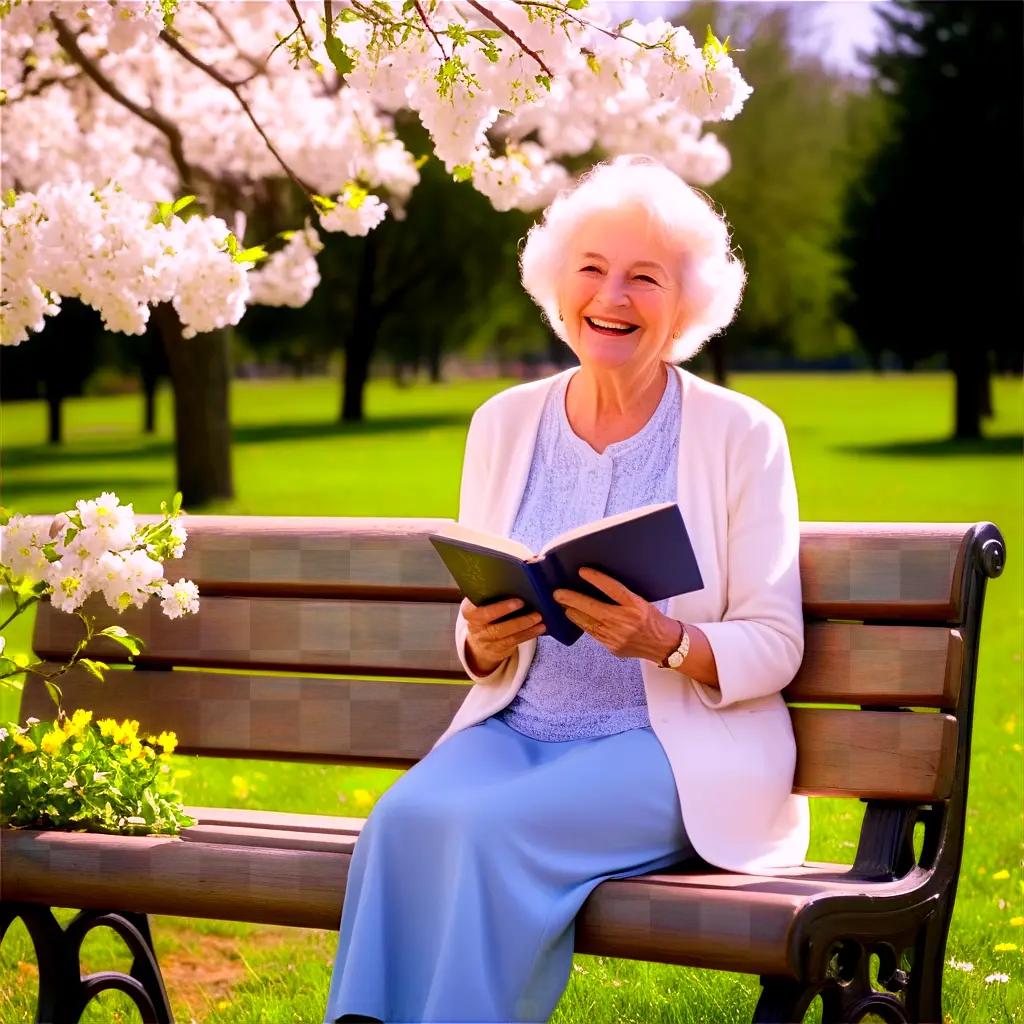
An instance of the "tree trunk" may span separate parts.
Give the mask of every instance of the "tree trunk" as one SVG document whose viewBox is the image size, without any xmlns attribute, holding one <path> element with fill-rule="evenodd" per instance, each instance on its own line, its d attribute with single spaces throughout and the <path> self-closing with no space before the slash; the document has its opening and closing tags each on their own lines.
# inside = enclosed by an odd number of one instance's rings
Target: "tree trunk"
<svg viewBox="0 0 1024 1024">
<path fill-rule="evenodd" d="M 428 345 L 428 350 L 427 354 L 429 378 L 430 382 L 435 384 L 443 383 L 442 360 L 443 355 L 441 338 L 439 334 L 433 336 Z"/>
<path fill-rule="evenodd" d="M 145 434 L 155 434 L 155 414 L 157 379 L 144 377 L 143 382 L 144 404 L 144 419 L 143 430 Z"/>
<path fill-rule="evenodd" d="M 356 305 L 351 333 L 347 341 L 343 371 L 343 400 L 340 422 L 363 422 L 363 396 L 379 323 L 379 312 L 374 305 L 374 297 L 377 254 L 377 240 L 375 232 L 370 232 L 364 244 L 356 295 Z"/>
<path fill-rule="evenodd" d="M 229 411 L 230 355 L 230 329 L 219 330 L 187 339 L 182 338 L 180 321 L 171 304 L 160 304 L 153 314 L 161 334 L 170 369 L 174 400 L 177 488 L 183 494 L 183 506 L 195 508 L 215 499 L 234 498 L 231 458 L 231 432 Z"/>
<path fill-rule="evenodd" d="M 48 377 L 46 383 L 46 399 L 48 415 L 48 443 L 55 445 L 62 444 L 62 397 L 55 381 Z"/>
<path fill-rule="evenodd" d="M 709 347 L 713 370 L 713 379 L 715 383 L 723 387 L 727 387 L 728 372 L 727 367 L 727 358 L 725 337 L 721 334 L 710 342 Z"/>
<path fill-rule="evenodd" d="M 976 439 L 981 437 L 980 423 L 984 391 L 987 385 L 988 370 L 987 362 L 976 353 L 959 347 L 948 353 L 949 365 L 955 376 L 955 423 L 954 438 L 958 440 Z"/>
</svg>

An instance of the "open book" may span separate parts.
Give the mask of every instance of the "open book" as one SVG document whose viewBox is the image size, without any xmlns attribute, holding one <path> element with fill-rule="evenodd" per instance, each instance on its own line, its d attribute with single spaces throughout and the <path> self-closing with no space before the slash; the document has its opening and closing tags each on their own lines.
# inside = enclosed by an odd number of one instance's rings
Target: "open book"
<svg viewBox="0 0 1024 1024">
<path fill-rule="evenodd" d="M 574 590 L 608 603 L 614 603 L 608 595 L 584 581 L 577 571 L 585 565 L 605 573 L 650 602 L 702 589 L 704 585 L 679 507 L 672 501 L 634 509 L 565 531 L 551 540 L 536 554 L 520 542 L 453 523 L 427 535 L 466 598 L 478 606 L 518 596 L 525 605 L 497 622 L 539 611 L 547 628 L 545 634 L 568 646 L 583 636 L 583 630 L 567 618 L 552 594 L 557 588 Z"/>
</svg>

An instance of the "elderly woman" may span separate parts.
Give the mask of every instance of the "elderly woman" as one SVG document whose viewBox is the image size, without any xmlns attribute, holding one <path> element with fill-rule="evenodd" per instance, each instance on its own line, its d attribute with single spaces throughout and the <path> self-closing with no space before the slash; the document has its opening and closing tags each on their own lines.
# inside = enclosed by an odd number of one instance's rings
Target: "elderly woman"
<svg viewBox="0 0 1024 1024">
<path fill-rule="evenodd" d="M 435 747 L 384 794 L 364 826 L 351 862 L 326 1021 L 546 1022 L 567 983 L 573 955 L 575 914 L 599 882 L 654 871 L 694 856 L 732 871 L 761 873 L 803 862 L 809 838 L 807 799 L 792 794 L 796 744 L 781 690 L 794 676 L 804 655 L 797 496 L 784 425 L 776 414 L 753 399 L 709 383 L 676 365 L 732 320 L 746 276 L 731 252 L 727 227 L 703 197 L 657 161 L 625 156 L 593 169 L 570 191 L 560 194 L 529 233 L 520 258 L 523 284 L 579 360 L 579 367 L 505 390 L 484 402 L 471 417 L 461 484 L 459 522 L 519 540 L 535 550 L 563 530 L 650 503 L 676 501 L 689 529 L 705 587 L 652 604 L 603 572 L 582 569 L 581 578 L 608 597 L 607 602 L 567 588 L 554 596 L 585 634 L 569 648 L 547 637 L 537 614 L 520 614 L 519 600 L 461 604 L 455 631 L 457 653 L 474 685 Z"/>
</svg>

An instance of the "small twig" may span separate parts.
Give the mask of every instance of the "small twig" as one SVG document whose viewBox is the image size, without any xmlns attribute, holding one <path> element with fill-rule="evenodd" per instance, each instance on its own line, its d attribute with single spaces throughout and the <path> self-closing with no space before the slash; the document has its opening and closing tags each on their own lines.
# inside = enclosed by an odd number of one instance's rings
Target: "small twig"
<svg viewBox="0 0 1024 1024">
<path fill-rule="evenodd" d="M 265 62 L 261 63 L 257 59 L 242 51 L 228 28 L 216 12 L 213 5 L 202 0 L 198 0 L 198 6 L 211 17 L 229 43 L 236 51 L 241 59 L 250 65 L 255 73 L 237 84 L 245 84 L 265 71 Z"/>
<path fill-rule="evenodd" d="M 237 88 L 239 84 L 228 78 L 217 69 L 201 60 L 165 30 L 160 31 L 159 38 L 184 58 L 232 93 L 263 140 L 290 180 L 308 196 L 313 194 L 314 190 L 299 178 L 280 154 L 255 117 L 248 103 Z"/>
<path fill-rule="evenodd" d="M 83 52 L 75 36 L 61 18 L 55 13 L 51 13 L 50 19 L 55 28 L 60 45 L 75 61 L 86 75 L 104 92 L 118 103 L 161 132 L 168 140 L 171 157 L 184 184 L 190 189 L 195 189 L 194 179 L 197 172 L 209 180 L 208 173 L 199 168 L 192 168 L 185 159 L 182 136 L 178 127 L 153 107 L 144 108 L 125 95 L 99 68 L 96 63 Z"/>
<path fill-rule="evenodd" d="M 475 0 L 468 0 L 468 4 L 512 39 L 520 48 L 524 52 L 533 58 L 549 78 L 554 77 L 552 72 L 538 54 L 526 45 L 513 29 Z"/>
<path fill-rule="evenodd" d="M 266 61 L 268 64 L 270 59 L 279 47 L 286 43 L 300 30 L 301 25 L 295 28 L 287 35 L 278 40 L 278 41 L 267 55 Z"/>
<path fill-rule="evenodd" d="M 421 5 L 420 0 L 413 0 L 417 12 L 421 20 L 434 39 L 445 61 L 449 59 L 442 43 L 439 37 L 432 27 Z"/>
<path fill-rule="evenodd" d="M 298 23 L 296 28 L 301 34 L 307 49 L 307 53 L 311 52 L 312 46 L 304 28 L 304 20 L 297 6 L 295 0 L 287 0 L 288 4 L 295 15 Z M 290 38 L 290 35 L 285 38 Z"/>
<path fill-rule="evenodd" d="M 519 6 L 524 8 L 535 7 L 553 10 L 577 23 L 582 26 L 593 29 L 613 39 L 625 39 L 645 49 L 655 49 L 657 44 L 650 44 L 631 39 L 622 33 L 608 29 L 584 19 L 568 10 L 553 3 L 545 2 L 541 0 L 512 0 Z"/>
</svg>

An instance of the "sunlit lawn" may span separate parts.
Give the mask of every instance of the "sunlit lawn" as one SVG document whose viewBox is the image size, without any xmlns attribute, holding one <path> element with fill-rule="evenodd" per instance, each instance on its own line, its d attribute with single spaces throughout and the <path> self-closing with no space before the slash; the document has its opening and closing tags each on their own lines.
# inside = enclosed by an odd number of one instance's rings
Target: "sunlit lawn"
<svg viewBox="0 0 1024 1024">
<path fill-rule="evenodd" d="M 967 843 L 947 956 L 974 964 L 973 972 L 945 968 L 946 1019 L 958 1022 L 1024 1020 L 1024 933 L 1022 703 L 1022 559 L 1024 488 L 1021 453 L 1022 393 L 1018 381 L 995 381 L 995 417 L 985 423 L 987 441 L 959 446 L 947 441 L 952 421 L 952 379 L 947 375 L 764 375 L 736 375 L 729 384 L 776 408 L 787 424 L 798 482 L 802 520 L 995 521 L 1008 541 L 1008 569 L 989 588 L 981 646 Z M 233 388 L 235 499 L 200 511 L 245 514 L 455 516 L 463 445 L 469 416 L 484 398 L 516 382 L 486 380 L 397 388 L 389 381 L 372 382 L 366 394 L 367 423 L 357 427 L 337 425 L 338 387 L 332 379 L 280 382 L 237 382 Z M 141 403 L 136 397 L 72 400 L 65 405 L 65 445 L 47 447 L 43 404 L 8 404 L 2 412 L 3 504 L 23 512 L 54 512 L 108 489 L 142 512 L 153 512 L 174 490 L 170 395 L 162 392 L 155 437 L 140 435 Z M 178 1021 L 321 1021 L 337 934 L 160 917 L 152 923 Z M 558 1024 L 604 1022 L 718 1022 L 750 1020 L 758 987 L 753 977 L 578 955 L 568 988 L 552 1020 Z M 364 815 L 398 775 L 395 771 L 179 757 L 175 767 L 192 769 L 180 784 L 187 804 Z M 31 1021 L 34 1009 L 34 958 L 24 928 L 16 922 L 0 951 L 0 1021 Z M 816 800 L 810 859 L 851 860 L 862 805 L 855 801 Z M 105 928 L 85 943 L 86 969 L 128 968 L 128 960 Z M 109 992 L 90 1006 L 85 1021 L 137 1020 L 130 1002 Z M 9 649 L 28 650 L 29 624 L 22 619 L 7 633 Z M 16 717 L 16 694 L 0 691 L 0 720 Z M 984 980 L 997 971 L 1010 976 L 1008 984 Z"/>
</svg>

